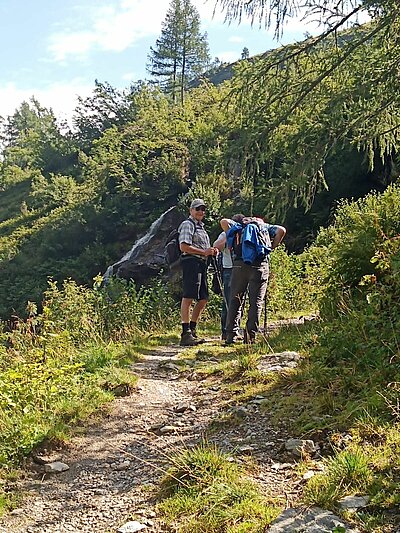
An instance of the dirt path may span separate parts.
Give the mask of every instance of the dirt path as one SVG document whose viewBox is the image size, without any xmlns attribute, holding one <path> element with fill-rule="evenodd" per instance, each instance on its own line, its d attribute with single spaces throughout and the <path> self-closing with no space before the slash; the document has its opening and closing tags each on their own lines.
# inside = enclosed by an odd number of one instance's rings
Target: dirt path
<svg viewBox="0 0 400 533">
<path fill-rule="evenodd" d="M 46 533 L 67 532 L 98 533 L 113 532 L 130 520 L 137 520 L 149 527 L 144 531 L 153 532 L 166 531 L 154 510 L 154 495 L 160 476 L 167 467 L 169 454 L 200 441 L 210 423 L 223 408 L 218 387 L 180 376 L 174 361 L 182 349 L 177 346 L 157 349 L 145 356 L 142 361 L 133 365 L 132 370 L 139 375 L 138 392 L 124 398 L 116 399 L 109 414 L 105 418 L 85 429 L 85 434 L 73 438 L 66 448 L 50 459 L 61 461 L 69 466 L 69 471 L 57 474 L 43 474 L 43 467 L 31 466 L 20 488 L 28 494 L 22 506 L 0 522 L 0 533 Z M 283 465 L 276 459 L 285 437 L 283 432 L 274 432 L 269 426 L 267 413 L 262 413 L 256 400 L 236 412 L 242 421 L 232 428 L 212 432 L 208 439 L 216 441 L 221 448 L 238 456 L 251 453 L 257 461 L 258 467 L 255 476 L 267 492 L 285 495 L 289 504 L 297 493 L 290 465 Z"/>
</svg>

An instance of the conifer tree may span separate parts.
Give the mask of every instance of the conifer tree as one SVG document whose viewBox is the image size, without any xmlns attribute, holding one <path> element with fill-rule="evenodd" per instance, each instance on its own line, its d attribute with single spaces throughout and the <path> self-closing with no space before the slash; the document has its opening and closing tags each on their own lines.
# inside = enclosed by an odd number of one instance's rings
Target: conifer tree
<svg viewBox="0 0 400 533">
<path fill-rule="evenodd" d="M 148 72 L 153 76 L 161 80 L 160 84 L 167 93 L 171 94 L 174 104 L 178 98 L 183 104 L 184 93 L 190 79 L 199 75 L 206 70 L 210 62 L 210 58 L 206 33 L 200 34 L 200 17 L 196 8 L 191 4 L 190 0 L 172 0 L 162 27 L 161 36 L 157 39 L 155 47 L 151 47 L 147 67 Z"/>
</svg>

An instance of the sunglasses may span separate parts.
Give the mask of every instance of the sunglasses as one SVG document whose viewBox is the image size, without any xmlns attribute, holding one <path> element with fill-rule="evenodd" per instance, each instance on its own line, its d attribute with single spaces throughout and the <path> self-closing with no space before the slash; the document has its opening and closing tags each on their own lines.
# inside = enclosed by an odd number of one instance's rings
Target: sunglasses
<svg viewBox="0 0 400 533">
<path fill-rule="evenodd" d="M 204 206 L 197 206 L 199 207 L 195 207 L 196 212 L 197 211 L 201 211 L 205 212 L 206 211 L 206 207 Z"/>
</svg>

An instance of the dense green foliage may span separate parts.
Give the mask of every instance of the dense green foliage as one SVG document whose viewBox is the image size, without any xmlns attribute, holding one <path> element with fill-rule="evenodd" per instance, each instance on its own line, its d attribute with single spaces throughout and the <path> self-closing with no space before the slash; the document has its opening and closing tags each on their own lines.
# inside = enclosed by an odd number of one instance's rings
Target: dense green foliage
<svg viewBox="0 0 400 533">
<path fill-rule="evenodd" d="M 332 355 L 327 359 L 334 360 L 350 360 L 361 367 L 378 369 L 390 380 L 399 369 L 397 333 L 400 327 L 399 299 L 400 293 L 399 267 L 400 263 L 400 188 L 392 185 L 382 195 L 370 194 L 364 200 L 353 203 L 345 203 L 339 208 L 333 225 L 321 232 L 313 248 L 314 252 L 325 255 L 324 272 L 326 287 L 321 307 L 322 315 L 327 321 L 326 330 L 322 341 Z"/>
<path fill-rule="evenodd" d="M 282 0 L 276 2 L 229 0 L 219 0 L 220 4 L 226 8 L 230 19 L 240 19 L 242 15 L 250 15 L 269 25 L 276 23 L 276 29 L 279 34 L 285 21 L 296 14 L 298 9 L 305 6 L 305 18 L 312 20 L 319 16 L 327 30 L 319 37 L 276 50 L 250 62 L 243 62 L 234 83 L 233 92 L 240 102 L 242 120 L 237 132 L 235 150 L 241 154 L 242 167 L 256 187 L 263 195 L 268 189 L 271 209 L 284 208 L 300 202 L 309 209 L 317 193 L 327 187 L 335 187 L 338 179 L 329 172 L 329 168 L 336 159 L 356 148 L 364 153 L 370 169 L 379 168 L 376 187 L 384 188 L 398 173 L 394 160 L 399 141 L 399 94 L 396 69 L 398 64 L 399 6 L 397 1 L 311 2 L 304 6 L 299 2 Z M 358 28 L 357 15 L 367 11 L 372 21 Z M 337 33 L 337 29 L 352 23 L 355 28 Z M 360 190 L 357 197 L 364 193 Z"/>
<path fill-rule="evenodd" d="M 6 467 L 18 461 L 44 439 L 62 437 L 67 427 L 89 413 L 112 396 L 113 392 L 129 391 L 136 379 L 130 372 L 123 370 L 137 353 L 140 337 L 162 325 L 168 327 L 177 320 L 177 314 L 173 312 L 175 307 L 164 287 L 159 282 L 151 288 L 138 291 L 132 286 L 121 282 L 108 285 L 106 289 L 88 290 L 71 281 L 66 281 L 60 289 L 54 281 L 45 294 L 42 313 L 38 313 L 34 303 L 28 304 L 29 316 L 26 321 L 13 320 L 1 335 L 0 354 L 0 466 Z"/>
<path fill-rule="evenodd" d="M 396 57 L 383 54 L 396 31 L 395 24 L 387 35 L 383 28 L 372 34 L 369 26 L 341 36 L 343 43 L 357 43 L 350 66 L 345 60 L 311 92 L 305 89 L 328 68 L 332 53 L 339 60 L 346 48 L 337 48 L 332 41 L 297 56 L 296 64 L 281 68 L 282 53 L 289 62 L 290 48 L 280 49 L 261 58 L 242 62 L 232 82 L 216 87 L 206 84 L 187 92 L 183 106 L 173 105 L 168 97 L 153 87 L 140 83 L 122 92 L 97 81 L 92 98 L 81 99 L 74 117 L 74 133 L 58 123 L 51 111 L 42 108 L 38 102 L 24 103 L 2 127 L 3 158 L 0 164 L 0 316 L 6 317 L 11 313 L 24 314 L 26 300 L 40 302 L 48 277 L 61 281 L 66 278 L 90 285 L 93 277 L 123 256 L 161 213 L 178 201 L 185 203 L 192 195 L 204 196 L 209 206 L 208 229 L 215 236 L 219 217 L 239 211 L 267 216 L 268 220 L 288 226 L 288 250 L 300 250 L 315 237 L 319 227 L 329 222 L 334 205 L 342 198 L 361 198 L 372 189 L 383 190 L 396 178 L 398 84 L 391 84 L 389 61 Z M 387 73 L 382 88 L 378 78 L 382 64 Z M 302 93 L 301 105 L 288 112 Z M 373 58 L 366 66 L 366 56 Z"/>
</svg>

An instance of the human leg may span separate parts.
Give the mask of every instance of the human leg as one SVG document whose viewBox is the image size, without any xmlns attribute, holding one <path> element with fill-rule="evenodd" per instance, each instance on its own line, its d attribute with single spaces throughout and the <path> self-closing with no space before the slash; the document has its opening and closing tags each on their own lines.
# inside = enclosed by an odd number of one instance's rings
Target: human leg
<svg viewBox="0 0 400 533">
<path fill-rule="evenodd" d="M 207 303 L 207 299 L 204 299 L 197 301 L 192 311 L 192 315 L 191 320 L 192 322 L 197 323 L 199 318 Z"/>
<path fill-rule="evenodd" d="M 208 298 L 207 273 L 207 263 L 194 257 L 182 259 L 183 277 L 183 296 L 181 304 L 181 318 L 186 321 L 182 325 L 185 330 L 182 334 L 185 334 L 185 339 L 181 339 L 181 344 L 186 345 L 193 345 L 205 341 L 197 339 L 196 329 L 198 321 L 203 310 L 206 305 Z M 198 300 L 193 308 L 190 317 L 190 312 L 191 306 L 194 300 Z"/>
<path fill-rule="evenodd" d="M 226 340 L 226 329 L 228 309 L 228 305 L 230 297 L 230 288 L 231 282 L 232 268 L 224 268 L 222 272 L 223 292 L 223 296 L 221 312 L 221 328 L 222 338 Z"/>
<path fill-rule="evenodd" d="M 188 298 L 182 298 L 181 303 L 181 322 L 189 324 L 190 316 L 190 311 L 193 300 L 194 299 Z"/>
<path fill-rule="evenodd" d="M 268 263 L 259 267 L 249 267 L 250 271 L 249 278 L 249 306 L 248 319 L 246 325 L 246 335 L 245 337 L 248 342 L 254 342 L 256 333 L 258 331 L 260 319 L 267 288 L 269 273 Z"/>
<path fill-rule="evenodd" d="M 244 296 L 248 283 L 248 274 L 246 265 L 239 263 L 240 264 L 235 264 L 232 270 L 230 293 L 230 295 L 227 318 L 227 343 L 232 343 L 235 335 L 235 328 L 240 320 Z"/>
<path fill-rule="evenodd" d="M 198 344 L 198 342 L 192 332 L 195 328 L 196 322 L 193 323 L 193 320 L 197 321 L 197 319 L 201 311 L 204 306 L 201 306 L 196 309 L 197 303 L 192 312 L 192 322 L 190 320 L 190 311 L 194 300 L 198 299 L 201 285 L 201 273 L 198 262 L 195 258 L 187 258 L 182 261 L 183 281 L 183 296 L 181 302 L 181 310 L 182 332 L 180 344 L 184 346 L 192 346 Z"/>
</svg>

